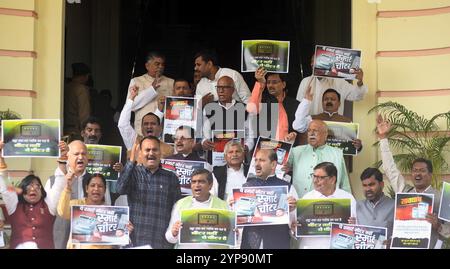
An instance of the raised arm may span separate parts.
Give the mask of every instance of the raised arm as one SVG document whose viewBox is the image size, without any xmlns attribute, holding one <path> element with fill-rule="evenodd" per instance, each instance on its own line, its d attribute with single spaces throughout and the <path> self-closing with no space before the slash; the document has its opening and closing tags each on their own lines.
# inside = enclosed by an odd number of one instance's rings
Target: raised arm
<svg viewBox="0 0 450 269">
<path fill-rule="evenodd" d="M 377 135 L 380 140 L 379 143 L 381 154 L 382 162 L 382 166 L 390 183 L 390 184 L 395 192 L 402 192 L 405 187 L 405 180 L 395 163 L 392 153 L 390 150 L 389 143 L 387 137 L 387 135 L 391 129 L 391 123 L 383 118 L 380 114 L 377 117 Z"/>
<path fill-rule="evenodd" d="M 255 73 L 255 77 L 257 81 L 255 84 L 251 94 L 251 96 L 246 108 L 247 112 L 255 115 L 259 113 L 261 104 L 262 96 L 262 94 L 264 90 L 266 85 L 266 81 L 265 76 L 267 72 L 264 68 L 260 67 L 259 67 Z"/>
<path fill-rule="evenodd" d="M 156 98 L 157 98 L 158 94 L 156 90 L 160 85 L 158 79 L 155 79 L 152 85 L 148 88 L 143 90 L 139 90 L 139 89 L 135 84 L 133 79 L 131 83 L 130 81 L 129 94 L 128 97 L 132 97 L 132 92 L 130 92 L 131 89 L 134 89 L 139 94 L 135 95 L 134 101 L 131 108 L 134 112 L 140 109 L 152 101 Z"/>
<path fill-rule="evenodd" d="M 295 113 L 295 119 L 292 125 L 293 129 L 300 133 L 304 133 L 307 131 L 309 123 L 313 120 L 312 119 L 310 115 L 310 108 L 313 97 L 311 84 L 308 88 L 308 89 L 305 94 L 305 96 L 302 100 L 298 107 Z"/>
<path fill-rule="evenodd" d="M 71 217 L 71 213 L 70 202 L 71 198 L 72 188 L 73 181 L 75 177 L 73 172 L 69 171 L 65 176 L 65 187 L 61 194 L 58 202 L 57 211 L 58 215 L 65 219 L 70 219 Z"/>
<path fill-rule="evenodd" d="M 13 190 L 8 190 L 8 188 L 6 184 L 5 179 L 7 176 L 7 170 L 6 172 L 7 166 L 2 156 L 1 158 L 2 150 L 4 146 L 4 145 L 3 141 L 0 141 L 0 168 L 1 166 L 0 175 L 0 194 L 1 194 L 7 210 L 8 214 L 11 215 L 14 213 L 17 207 L 18 201 L 18 197 L 17 193 Z"/>
<path fill-rule="evenodd" d="M 336 80 L 335 83 L 337 83 L 337 87 L 343 98 L 343 99 L 351 101 L 357 101 L 362 100 L 367 93 L 368 92 L 368 88 L 367 86 L 363 84 L 363 70 L 358 68 L 355 72 L 357 81 L 357 85 L 353 85 L 342 79 Z"/>
<path fill-rule="evenodd" d="M 58 204 L 66 182 L 66 180 L 63 175 L 55 175 L 55 181 L 53 185 L 50 189 L 46 190 L 47 192 L 47 196 L 45 199 L 45 201 L 49 208 L 50 213 L 55 216 L 56 216 L 57 212 Z M 70 197 L 70 192 L 69 194 L 69 199 Z"/>
<path fill-rule="evenodd" d="M 137 87 L 133 86 L 129 88 L 129 97 L 126 101 L 119 118 L 118 125 L 119 130 L 127 150 L 131 149 L 136 139 L 136 132 L 130 123 L 131 115 L 132 108 L 134 100 L 137 95 Z"/>
</svg>

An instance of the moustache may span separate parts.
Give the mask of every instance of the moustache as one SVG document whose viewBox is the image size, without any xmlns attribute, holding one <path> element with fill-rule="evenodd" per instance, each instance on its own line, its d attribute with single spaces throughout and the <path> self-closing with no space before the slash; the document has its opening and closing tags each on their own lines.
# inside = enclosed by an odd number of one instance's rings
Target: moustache
<svg viewBox="0 0 450 269">
<path fill-rule="evenodd" d="M 333 106 L 333 103 L 328 102 L 327 104 L 326 102 L 326 106 Z"/>
</svg>

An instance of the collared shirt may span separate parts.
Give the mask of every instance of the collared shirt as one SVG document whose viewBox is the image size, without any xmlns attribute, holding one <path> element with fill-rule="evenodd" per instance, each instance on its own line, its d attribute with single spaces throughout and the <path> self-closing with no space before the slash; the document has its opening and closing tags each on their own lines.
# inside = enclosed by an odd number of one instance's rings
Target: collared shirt
<svg viewBox="0 0 450 269">
<path fill-rule="evenodd" d="M 323 113 L 314 115 L 310 115 L 311 107 L 311 101 L 304 98 L 298 106 L 295 112 L 295 120 L 293 121 L 292 126 L 299 134 L 297 138 L 299 145 L 307 144 L 307 140 L 308 136 L 307 131 L 309 125 L 311 121 L 316 119 L 325 121 L 344 122 L 352 122 L 351 119 L 342 115 L 338 114 L 338 112 L 332 112 L 324 111 Z M 347 167 L 351 173 L 352 167 L 352 156 L 345 156 Z M 349 140 L 353 140 L 355 138 L 352 133 L 345 134 Z M 358 152 L 363 148 L 361 147 Z"/>
<path fill-rule="evenodd" d="M 323 112 L 322 102 L 322 98 L 323 94 L 327 89 L 331 88 L 337 91 L 341 96 L 341 104 L 337 112 L 342 115 L 344 111 L 344 100 L 355 101 L 362 100 L 367 93 L 368 89 L 366 85 L 359 86 L 350 84 L 346 80 L 342 79 L 325 78 L 321 78 L 310 76 L 303 79 L 300 84 L 298 89 L 297 96 L 297 100 L 300 101 L 304 98 L 308 86 L 311 80 L 314 79 L 311 84 L 313 92 L 313 96 L 312 105 L 310 111 L 310 115 L 318 114 Z"/>
<path fill-rule="evenodd" d="M 236 130 L 244 130 L 245 134 L 245 144 L 249 150 L 252 150 L 254 146 L 254 138 L 256 138 L 256 133 L 254 129 L 256 125 L 255 117 L 246 113 L 246 106 L 241 103 L 237 103 L 236 100 L 232 100 L 232 102 L 224 105 L 219 102 L 214 102 L 209 104 L 211 110 L 215 114 L 207 115 L 207 109 L 203 110 L 203 137 L 202 143 L 206 140 L 212 140 L 212 130 L 234 130 L 236 127 Z M 212 129 L 212 124 L 209 118 L 211 115 L 216 121 Z M 216 113 L 225 113 L 221 116 L 216 114 Z M 240 122 L 238 121 L 243 118 L 245 122 Z M 221 120 L 226 118 L 226 121 Z M 213 106 L 216 106 L 216 110 Z"/>
<path fill-rule="evenodd" d="M 135 101 L 130 100 L 132 99 L 127 99 L 119 118 L 118 127 L 124 143 L 128 151 L 127 156 L 132 148 L 132 147 L 136 140 L 137 139 L 141 139 L 142 137 L 137 138 L 137 133 L 135 129 L 131 126 L 130 122 L 131 114 L 131 109 L 134 103 L 137 100 L 138 96 L 136 96 Z M 161 149 L 162 159 L 173 154 L 173 147 L 161 141 L 160 143 Z M 141 98 L 140 100 L 151 100 L 156 94 L 153 89 L 148 89 L 150 90 L 144 91 L 140 94 Z M 163 118 L 163 114 L 158 110 L 153 113 L 161 119 Z M 145 103 L 145 101 L 139 101 L 137 102 Z"/>
<path fill-rule="evenodd" d="M 300 197 L 304 195 L 308 192 L 314 189 L 313 182 L 311 175 L 313 172 L 316 165 L 322 162 L 331 162 L 336 166 L 338 174 L 337 179 L 337 187 L 351 193 L 351 188 L 343 155 L 342 150 L 328 145 L 324 145 L 315 149 L 311 145 L 307 144 L 307 145 L 298 146 L 292 149 L 290 154 L 288 163 L 293 169 L 293 184 Z"/>
<path fill-rule="evenodd" d="M 179 153 L 171 155 L 165 158 L 166 159 L 178 160 L 195 161 L 206 162 L 206 160 L 202 158 L 199 157 L 197 152 L 192 152 L 189 154 L 185 154 Z"/>
<path fill-rule="evenodd" d="M 351 193 L 340 189 L 336 188 L 334 193 L 328 196 L 326 196 L 319 192 L 315 190 L 310 191 L 303 196 L 302 199 L 331 199 L 335 198 L 340 199 L 351 199 L 351 217 L 357 217 L 356 205 L 356 201 Z M 328 236 L 326 237 L 305 237 L 300 239 L 300 243 L 299 248 L 302 249 L 330 249 L 330 237 Z"/>
<path fill-rule="evenodd" d="M 174 80 L 165 76 L 161 76 L 159 81 L 160 85 L 155 91 L 152 86 L 155 79 L 147 74 L 141 75 L 143 76 L 133 78 L 130 82 L 129 87 L 135 85 L 139 87 L 139 91 L 134 103 L 132 109 L 136 114 L 135 115 L 134 127 L 138 134 L 142 135 L 141 130 L 141 124 L 143 116 L 150 112 L 156 113 L 158 106 L 158 100 L 160 96 L 170 96 L 173 90 Z M 144 93 L 149 90 L 152 90 L 158 94 L 149 102 L 143 99 L 146 98 L 141 99 L 140 95 Z M 129 91 L 127 95 L 127 101 L 129 98 Z"/>
<path fill-rule="evenodd" d="M 178 237 L 174 237 L 172 234 L 172 227 L 176 221 L 181 220 L 181 212 L 177 207 L 176 203 L 172 210 L 170 222 L 165 234 L 167 241 L 175 245 L 178 241 Z M 227 246 L 213 245 L 203 244 L 180 244 L 177 249 L 217 249 L 230 248 Z M 212 208 L 212 194 L 208 199 L 208 200 L 201 202 L 192 197 L 192 206 L 188 209 L 205 209 Z"/>
<path fill-rule="evenodd" d="M 247 110 L 251 116 L 256 116 L 257 130 L 257 136 L 262 136 L 274 138 L 278 135 L 286 134 L 286 128 L 288 133 L 293 132 L 292 124 L 295 119 L 295 111 L 299 105 L 299 102 L 290 96 L 284 95 L 284 98 L 280 99 L 272 95 L 267 90 L 266 92 L 264 86 L 257 81 L 253 88 L 251 97 L 247 106 Z M 284 140 L 284 136 L 283 138 L 279 140 Z"/>
<path fill-rule="evenodd" d="M 241 188 L 242 186 L 246 181 L 247 180 L 244 174 L 244 168 L 242 164 L 239 170 L 236 170 L 228 166 L 227 167 L 227 176 L 226 185 L 225 189 L 224 200 L 227 201 L 233 197 L 233 189 L 237 188 Z M 214 174 L 213 173 L 213 177 L 214 181 L 212 189 L 212 193 L 216 195 L 218 194 L 218 183 L 216 178 Z"/>
<path fill-rule="evenodd" d="M 132 241 L 134 246 L 140 246 L 150 244 L 152 248 L 171 248 L 172 246 L 165 240 L 165 233 L 168 226 L 173 205 L 181 198 L 181 192 L 179 182 L 177 176 L 173 173 L 160 168 L 153 173 L 148 169 L 141 165 L 137 165 L 131 162 L 127 162 L 117 184 L 117 190 L 119 194 L 126 194 L 128 197 L 128 203 L 130 207 L 130 220 L 133 224 L 135 228 L 131 236 Z"/>
<path fill-rule="evenodd" d="M 315 115 L 310 115 L 310 109 L 312 102 L 307 99 L 303 99 L 297 109 L 295 113 L 295 119 L 292 125 L 294 129 L 300 133 L 304 133 L 306 132 L 310 122 L 314 119 L 319 119 L 328 121 L 347 122 L 351 122 L 351 119 L 341 115 L 337 112 L 330 112 L 324 111 L 323 113 Z"/>
<path fill-rule="evenodd" d="M 363 200 L 357 201 L 356 207 L 357 217 L 357 225 L 363 225 L 369 226 L 382 227 L 387 228 L 388 238 L 391 237 L 394 218 L 395 201 L 383 194 L 380 198 L 375 204 L 368 200 L 367 199 Z"/>
<path fill-rule="evenodd" d="M 135 102 L 147 103 L 151 100 L 156 97 L 156 92 L 151 88 L 143 92 L 140 95 L 136 96 L 135 101 L 130 100 L 132 99 L 127 99 L 125 104 L 120 114 L 118 125 L 119 130 L 127 150 L 131 150 L 134 143 L 136 139 L 137 135 L 136 129 L 132 127 L 130 123 L 132 107 Z M 159 117 L 162 118 L 162 114 L 158 109 L 158 114 L 154 113 Z M 137 101 L 138 96 L 139 96 L 141 101 Z M 141 133 L 141 130 L 138 131 Z"/>
<path fill-rule="evenodd" d="M 251 94 L 249 89 L 245 81 L 240 73 L 232 69 L 226 68 L 219 68 L 216 74 L 214 80 L 210 80 L 204 76 L 197 85 L 196 90 L 196 94 L 202 97 L 208 94 L 208 93 L 212 93 L 214 97 L 214 101 L 218 101 L 218 96 L 216 88 L 217 82 L 222 76 L 227 76 L 233 79 L 235 86 L 235 91 L 233 95 L 233 99 L 247 104 Z"/>
<path fill-rule="evenodd" d="M 291 223 L 295 220 L 296 211 L 294 210 L 289 212 L 289 216 L 290 220 L 288 225 L 284 224 L 278 225 L 270 225 L 248 226 L 244 227 L 241 248 L 267 249 L 282 248 L 289 248 L 290 228 Z M 288 195 L 285 202 L 288 203 L 287 198 L 291 196 L 297 199 L 298 197 L 297 193 L 293 187 L 287 182 L 276 177 L 274 173 L 265 179 L 254 177 L 247 180 L 243 187 L 252 187 L 275 186 L 288 186 Z"/>
<path fill-rule="evenodd" d="M 406 184 L 405 178 L 402 175 L 400 171 L 397 167 L 393 158 L 392 152 L 390 150 L 388 139 L 384 138 L 379 141 L 380 148 L 382 161 L 382 166 L 389 181 L 393 189 L 396 193 L 398 192 L 417 193 L 416 188 Z M 429 248 L 434 248 L 438 239 L 439 235 L 446 238 L 450 238 L 450 222 L 441 221 L 442 229 L 438 232 L 434 230 L 431 231 L 431 235 L 430 244 Z M 439 208 L 441 197 L 441 193 L 430 185 L 421 193 L 433 194 L 434 196 L 433 212 L 437 214 L 439 212 Z"/>
<path fill-rule="evenodd" d="M 327 114 L 331 119 L 334 115 L 338 115 L 338 112 L 331 112 L 325 111 L 322 113 Z"/>
</svg>

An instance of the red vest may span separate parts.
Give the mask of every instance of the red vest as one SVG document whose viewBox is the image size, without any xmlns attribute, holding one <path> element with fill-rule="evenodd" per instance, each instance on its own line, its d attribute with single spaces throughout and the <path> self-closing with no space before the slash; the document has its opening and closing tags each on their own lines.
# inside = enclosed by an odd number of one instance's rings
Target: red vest
<svg viewBox="0 0 450 269">
<path fill-rule="evenodd" d="M 11 236 L 10 248 L 14 249 L 20 244 L 28 241 L 32 241 L 36 243 L 40 249 L 54 249 L 53 234 L 53 224 L 55 220 L 55 216 L 51 215 L 47 205 L 43 198 L 41 201 L 34 205 L 19 202 L 15 211 L 10 217 L 9 220 L 11 224 L 12 231 Z"/>
</svg>

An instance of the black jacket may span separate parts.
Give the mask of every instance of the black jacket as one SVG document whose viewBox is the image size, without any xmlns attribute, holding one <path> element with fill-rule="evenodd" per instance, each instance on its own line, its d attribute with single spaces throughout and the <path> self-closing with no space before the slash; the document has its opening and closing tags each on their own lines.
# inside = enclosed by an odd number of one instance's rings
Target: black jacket
<svg viewBox="0 0 450 269">
<path fill-rule="evenodd" d="M 213 173 L 217 180 L 218 184 L 218 196 L 220 199 L 224 199 L 225 192 L 227 181 L 227 165 L 223 166 L 217 166 L 213 168 Z M 246 177 L 248 173 L 249 167 L 249 165 L 244 164 L 243 166 L 244 172 L 244 176 Z"/>
</svg>

